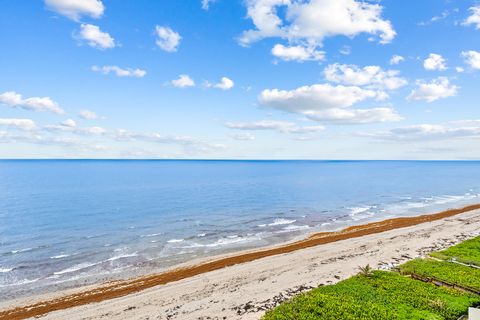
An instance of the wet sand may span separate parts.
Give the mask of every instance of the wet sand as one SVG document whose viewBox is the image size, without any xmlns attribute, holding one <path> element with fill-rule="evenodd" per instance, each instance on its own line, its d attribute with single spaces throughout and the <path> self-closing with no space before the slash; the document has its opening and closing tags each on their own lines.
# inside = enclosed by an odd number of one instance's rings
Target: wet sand
<svg viewBox="0 0 480 320">
<path fill-rule="evenodd" d="M 347 228 L 341 231 L 316 233 L 305 239 L 274 247 L 239 253 L 153 275 L 122 281 L 117 281 L 67 294 L 44 295 L 28 303 L 19 299 L 0 305 L 0 319 L 16 320 L 48 314 L 44 319 L 96 319 L 104 317 L 110 319 L 258 319 L 265 310 L 273 307 L 290 296 L 317 286 L 332 283 L 354 274 L 358 266 L 368 264 L 382 268 L 388 268 L 398 263 L 480 234 L 480 204 L 429 215 L 397 218 Z"/>
</svg>

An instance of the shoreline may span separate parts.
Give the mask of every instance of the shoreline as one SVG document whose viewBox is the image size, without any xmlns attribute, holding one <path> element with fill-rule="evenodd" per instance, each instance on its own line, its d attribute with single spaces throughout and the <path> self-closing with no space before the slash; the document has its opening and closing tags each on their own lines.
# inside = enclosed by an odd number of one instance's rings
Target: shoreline
<svg viewBox="0 0 480 320">
<path fill-rule="evenodd" d="M 296 251 L 334 242 L 351 239 L 417 225 L 427 222 L 431 222 L 475 210 L 480 209 L 480 204 L 476 204 L 457 209 L 452 209 L 433 214 L 421 215 L 420 216 L 395 218 L 349 227 L 339 231 L 314 233 L 301 240 L 290 242 L 272 247 L 235 253 L 230 255 L 189 266 L 174 269 L 164 272 L 131 279 L 112 282 L 98 285 L 94 289 L 80 291 L 69 295 L 39 302 L 26 306 L 22 306 L 0 311 L 0 319 L 24 319 L 30 317 L 42 315 L 51 312 L 122 297 L 148 289 L 156 286 L 163 285 L 213 271 L 257 260 L 268 257 L 282 255 Z"/>
</svg>

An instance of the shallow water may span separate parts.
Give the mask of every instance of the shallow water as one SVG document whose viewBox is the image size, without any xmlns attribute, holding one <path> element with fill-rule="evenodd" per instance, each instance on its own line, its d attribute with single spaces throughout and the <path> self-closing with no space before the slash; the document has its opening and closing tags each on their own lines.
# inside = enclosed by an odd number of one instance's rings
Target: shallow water
<svg viewBox="0 0 480 320">
<path fill-rule="evenodd" d="M 348 226 L 391 217 L 429 213 L 480 202 L 480 162 L 350 161 L 141 161 L 48 160 L 15 161 L 0 161 L 0 298 L 7 298 L 39 291 L 53 290 L 156 271 L 197 258 L 283 242 L 312 232 L 334 230 Z"/>
</svg>

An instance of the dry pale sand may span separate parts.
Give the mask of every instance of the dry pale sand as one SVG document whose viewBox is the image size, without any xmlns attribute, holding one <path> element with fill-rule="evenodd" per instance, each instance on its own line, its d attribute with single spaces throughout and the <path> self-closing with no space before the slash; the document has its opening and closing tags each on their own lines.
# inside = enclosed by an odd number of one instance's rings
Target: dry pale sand
<svg viewBox="0 0 480 320">
<path fill-rule="evenodd" d="M 227 319 L 259 319 L 266 309 L 271 308 L 291 296 L 316 286 L 330 284 L 346 278 L 358 272 L 358 266 L 369 264 L 377 268 L 386 269 L 405 261 L 454 244 L 469 238 L 480 235 L 480 209 L 457 214 L 444 218 L 415 225 L 314 246 L 282 254 L 274 255 L 208 272 L 127 295 L 112 299 L 51 312 L 41 319 Z M 3 305 L 0 309 L 7 309 Z"/>
</svg>

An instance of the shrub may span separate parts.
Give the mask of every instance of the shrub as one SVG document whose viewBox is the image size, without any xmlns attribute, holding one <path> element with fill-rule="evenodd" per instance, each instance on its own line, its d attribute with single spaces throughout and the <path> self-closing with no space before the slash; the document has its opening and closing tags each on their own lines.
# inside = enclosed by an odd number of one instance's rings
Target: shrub
<svg viewBox="0 0 480 320">
<path fill-rule="evenodd" d="M 480 303 L 480 297 L 450 289 L 436 286 L 432 284 L 414 280 L 392 272 L 374 271 L 370 277 L 358 275 L 330 286 L 326 286 L 315 289 L 308 293 L 298 296 L 267 313 L 262 319 L 267 320 L 287 320 L 300 319 L 304 320 L 323 319 L 328 320 L 349 319 L 456 319 L 467 312 L 468 307 L 474 304 Z"/>
<path fill-rule="evenodd" d="M 474 290 L 480 292 L 480 269 L 473 268 L 449 262 L 442 261 L 438 261 L 431 259 L 414 259 L 400 266 L 401 272 L 405 274 L 416 274 L 420 276 L 442 281 L 454 285 Z"/>
</svg>

